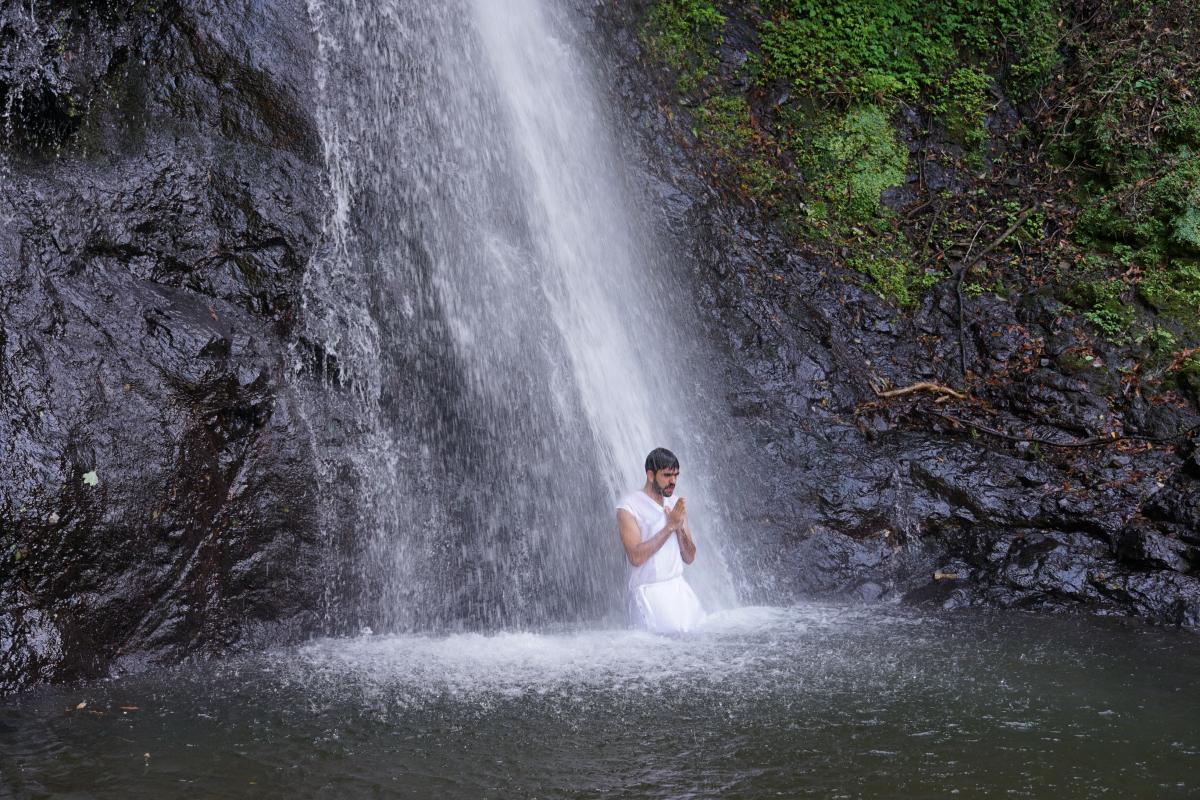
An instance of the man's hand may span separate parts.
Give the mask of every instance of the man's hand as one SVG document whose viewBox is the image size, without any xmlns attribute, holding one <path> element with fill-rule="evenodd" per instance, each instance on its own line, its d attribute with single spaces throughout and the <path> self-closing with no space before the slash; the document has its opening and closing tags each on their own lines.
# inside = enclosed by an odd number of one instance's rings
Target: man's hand
<svg viewBox="0 0 1200 800">
<path fill-rule="evenodd" d="M 685 498 L 680 497 L 671 509 L 667 511 L 667 528 L 673 531 L 677 531 L 683 528 L 686 523 L 686 515 Z"/>
</svg>

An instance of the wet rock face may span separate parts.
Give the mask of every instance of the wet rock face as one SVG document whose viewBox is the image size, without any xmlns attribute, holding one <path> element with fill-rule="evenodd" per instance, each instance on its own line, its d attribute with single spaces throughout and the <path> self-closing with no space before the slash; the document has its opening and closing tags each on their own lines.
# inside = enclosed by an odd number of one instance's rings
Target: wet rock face
<svg viewBox="0 0 1200 800">
<path fill-rule="evenodd" d="M 722 194 L 704 177 L 719 171 L 690 132 L 687 110 L 675 108 L 674 88 L 642 52 L 638 37 L 648 3 L 586 4 L 596 23 L 598 54 L 617 90 L 613 99 L 630 121 L 625 149 L 639 159 L 637 177 L 681 259 L 681 282 L 694 287 L 696 309 L 723 354 L 728 409 L 759 458 L 756 501 L 748 525 L 758 536 L 746 549 L 779 554 L 770 566 L 795 596 L 841 596 L 869 601 L 897 599 L 948 606 L 993 605 L 1134 615 L 1151 621 L 1200 629 L 1200 580 L 1195 573 L 1200 532 L 1200 473 L 1187 432 L 1200 423 L 1195 402 L 1167 391 L 1145 396 L 1122 381 L 1120 354 L 1094 350 L 1059 304 L 1033 287 L 1012 287 L 1026 293 L 1010 303 L 988 296 L 965 299 L 960 343 L 958 304 L 952 281 L 942 281 L 913 311 L 899 311 L 865 289 L 860 276 L 803 255 L 802 243 L 788 242 L 745 201 Z M 960 388 L 971 372 L 972 398 L 940 404 L 930 392 L 880 399 L 874 389 L 927 381 Z M 1115 430 L 1138 438 L 1086 447 L 1056 448 L 1046 443 L 1099 439 Z"/>
<path fill-rule="evenodd" d="M 322 588 L 324 549 L 318 545 L 312 482 L 316 459 L 291 375 L 293 341 L 305 268 L 317 243 L 326 195 L 310 80 L 315 47 L 304 4 L 215 2 L 151 3 L 9 3 L 0 12 L 0 102 L 12 109 L 0 134 L 0 216 L 0 399 L 0 691 L 244 645 L 289 639 L 313 627 Z"/>
</svg>

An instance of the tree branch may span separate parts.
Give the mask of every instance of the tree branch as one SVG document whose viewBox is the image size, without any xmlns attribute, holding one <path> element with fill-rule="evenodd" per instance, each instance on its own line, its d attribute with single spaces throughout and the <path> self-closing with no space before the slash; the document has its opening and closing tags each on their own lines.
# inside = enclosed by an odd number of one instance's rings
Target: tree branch
<svg viewBox="0 0 1200 800">
<path fill-rule="evenodd" d="M 944 395 L 948 395 L 961 400 L 967 399 L 967 395 L 955 389 L 931 382 L 922 381 L 900 388 L 884 391 L 874 389 L 876 395 L 881 398 L 890 398 L 909 394 L 920 391 L 928 391 Z"/>
</svg>

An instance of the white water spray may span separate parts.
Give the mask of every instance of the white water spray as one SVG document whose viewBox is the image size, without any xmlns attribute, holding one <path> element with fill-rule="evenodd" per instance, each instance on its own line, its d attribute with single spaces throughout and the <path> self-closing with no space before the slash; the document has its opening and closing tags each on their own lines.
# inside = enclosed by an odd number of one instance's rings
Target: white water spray
<svg viewBox="0 0 1200 800">
<path fill-rule="evenodd" d="M 329 223 L 336 246 L 325 269 L 341 282 L 335 292 L 316 287 L 313 314 L 346 382 L 356 387 L 364 419 L 351 450 L 363 476 L 360 501 L 373 537 L 365 571 L 380 595 L 376 622 L 390 628 L 515 625 L 610 619 L 622 608 L 623 558 L 615 531 L 614 498 L 644 481 L 641 462 L 654 446 L 672 447 L 683 459 L 682 493 L 687 494 L 702 553 L 688 576 L 709 607 L 729 606 L 735 598 L 721 546 L 721 495 L 701 442 L 713 438 L 694 388 L 704 382 L 686 371 L 672 305 L 689 293 L 671 285 L 619 182 L 619 156 L 582 54 L 572 48 L 568 20 L 548 17 L 537 0 L 467 0 L 428 7 L 388 0 L 335 9 L 311 0 L 321 46 L 322 123 L 335 199 Z"/>
</svg>

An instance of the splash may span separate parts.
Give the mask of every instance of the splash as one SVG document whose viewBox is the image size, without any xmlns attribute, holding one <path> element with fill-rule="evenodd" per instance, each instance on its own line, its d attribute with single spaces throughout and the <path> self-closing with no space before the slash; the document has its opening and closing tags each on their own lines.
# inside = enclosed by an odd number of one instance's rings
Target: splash
<svg viewBox="0 0 1200 800">
<path fill-rule="evenodd" d="M 358 568 L 370 610 L 361 617 L 381 630 L 487 628 L 617 619 L 622 615 L 624 561 L 615 533 L 614 498 L 642 483 L 641 461 L 655 445 L 673 448 L 685 463 L 682 483 L 703 553 L 689 577 L 710 608 L 730 606 L 736 595 L 725 562 L 721 495 L 708 443 L 717 438 L 698 375 L 687 365 L 695 344 L 678 335 L 677 306 L 686 293 L 670 282 L 670 265 L 636 213 L 621 180 L 621 156 L 568 15 L 550 16 L 537 0 L 467 0 L 425 6 L 384 0 L 343 6 L 310 0 L 320 46 L 320 112 L 333 201 L 326 232 L 332 245 L 310 269 L 308 335 L 336 365 L 336 380 L 357 412 L 344 433 L 324 438 L 357 477 L 356 523 L 369 543 Z M 344 471 L 330 468 L 324 482 L 345 481 Z"/>
</svg>

